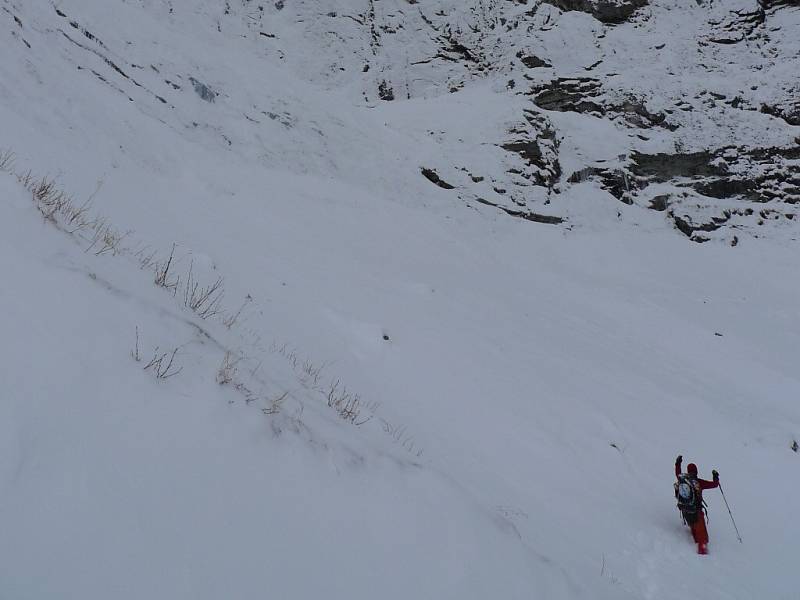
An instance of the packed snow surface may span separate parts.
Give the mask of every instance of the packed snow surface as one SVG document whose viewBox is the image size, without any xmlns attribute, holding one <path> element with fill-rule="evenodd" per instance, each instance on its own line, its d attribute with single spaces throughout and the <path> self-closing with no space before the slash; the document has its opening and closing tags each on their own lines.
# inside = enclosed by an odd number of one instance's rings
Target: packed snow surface
<svg viewBox="0 0 800 600">
<path fill-rule="evenodd" d="M 762 2 L 760 30 L 737 37 L 753 3 L 737 0 L 736 14 L 711 2 L 652 0 L 613 25 L 559 2 L 293 2 L 122 0 L 0 1 L 0 333 L 0 599 L 445 599 L 790 599 L 800 593 L 797 565 L 800 419 L 800 268 L 794 184 L 798 127 L 790 123 L 797 41 L 787 32 L 800 21 L 795 3 Z M 649 185 L 680 203 L 654 211 L 642 197 L 609 193 L 604 164 L 638 177 L 629 157 L 673 152 L 668 170 L 710 148 L 714 165 L 745 146 L 777 195 L 762 206 L 745 186 L 685 213 L 705 189 L 686 188 L 684 174 Z M 673 461 L 679 452 L 707 478 L 716 467 L 744 542 L 740 545 L 718 489 L 708 491 L 710 556 L 698 556 L 672 498 Z M 536 108 L 518 82 L 541 86 L 591 68 L 596 54 L 609 63 L 597 77 L 609 90 L 588 113 Z M 711 83 L 761 109 L 741 112 L 697 97 Z M 730 211 L 725 230 L 676 230 L 719 207 Z M 730 77 L 738 63 L 760 73 L 773 94 Z M 612 72 L 618 69 L 626 90 L 651 90 L 646 102 L 621 101 Z M 549 63 L 524 77 L 519 54 Z M 684 93 L 693 110 L 662 113 Z"/>
</svg>

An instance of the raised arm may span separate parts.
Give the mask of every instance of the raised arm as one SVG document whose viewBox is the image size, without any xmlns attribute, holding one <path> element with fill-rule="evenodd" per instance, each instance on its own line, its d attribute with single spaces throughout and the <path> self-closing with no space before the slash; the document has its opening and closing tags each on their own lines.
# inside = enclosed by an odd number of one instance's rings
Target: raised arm
<svg viewBox="0 0 800 600">
<path fill-rule="evenodd" d="M 705 490 L 706 489 L 711 489 L 715 488 L 719 486 L 719 474 L 715 469 L 712 472 L 713 477 L 713 481 L 704 480 L 702 479 L 698 479 L 701 489 Z"/>
<path fill-rule="evenodd" d="M 682 455 L 678 455 L 675 462 L 675 472 L 676 478 L 679 477 L 681 473 Z"/>
</svg>

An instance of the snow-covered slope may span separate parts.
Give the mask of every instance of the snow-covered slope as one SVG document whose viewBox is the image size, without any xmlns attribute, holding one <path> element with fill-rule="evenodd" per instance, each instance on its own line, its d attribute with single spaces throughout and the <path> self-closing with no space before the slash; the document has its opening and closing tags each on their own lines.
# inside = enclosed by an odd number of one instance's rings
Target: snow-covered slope
<svg viewBox="0 0 800 600">
<path fill-rule="evenodd" d="M 800 281 L 797 257 L 797 4 L 792 2 L 602 1 L 251 1 L 67 0 L 56 3 L 3 0 L 0 4 L 0 148 L 15 152 L 0 175 L 2 382 L 0 415 L 0 598 L 313 598 L 685 598 L 791 598 L 800 588 L 793 557 L 799 530 L 793 515 L 800 434 Z M 717 467 L 746 543 L 738 544 L 719 494 L 709 491 L 711 556 L 698 558 L 672 504 L 672 460 L 680 451 L 705 474 Z M 219 301 L 197 297 L 222 277 Z"/>
</svg>

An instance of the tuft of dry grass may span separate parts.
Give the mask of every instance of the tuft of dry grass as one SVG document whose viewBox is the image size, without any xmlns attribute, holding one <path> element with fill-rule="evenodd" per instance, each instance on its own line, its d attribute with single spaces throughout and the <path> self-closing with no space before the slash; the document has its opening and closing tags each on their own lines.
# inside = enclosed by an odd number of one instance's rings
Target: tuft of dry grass
<svg viewBox="0 0 800 600">
<path fill-rule="evenodd" d="M 289 396 L 289 392 L 287 391 L 271 399 L 267 399 L 268 406 L 262 409 L 263 414 L 268 415 L 275 415 L 281 412 L 285 401 Z"/>
<path fill-rule="evenodd" d="M 170 270 L 173 263 L 176 244 L 173 243 L 168 259 L 162 263 L 152 263 L 152 257 L 147 259 L 147 264 L 153 264 L 155 267 L 155 277 L 154 281 L 155 285 L 166 289 L 176 295 L 180 282 L 180 277 L 173 277 Z"/>
<path fill-rule="evenodd" d="M 370 407 L 365 405 L 358 394 L 353 394 L 348 391 L 346 387 L 340 387 L 340 382 L 337 380 L 330 384 L 327 396 L 327 403 L 330 408 L 333 408 L 342 419 L 354 425 L 359 426 L 364 424 L 372 419 L 374 415 Z"/>
<path fill-rule="evenodd" d="M 249 303 L 254 299 L 248 294 L 243 302 L 239 308 L 235 313 L 228 315 L 223 318 L 223 323 L 226 328 L 230 329 L 236 324 L 240 317 L 242 313 Z"/>
<path fill-rule="evenodd" d="M 217 372 L 216 379 L 217 383 L 221 385 L 227 385 L 232 383 L 238 372 L 237 364 L 241 361 L 241 357 L 235 357 L 230 351 L 226 351 L 222 362 Z"/>
<path fill-rule="evenodd" d="M 224 294 L 223 277 L 218 277 L 212 284 L 203 287 L 195 278 L 193 272 L 193 263 L 190 263 L 185 287 L 184 288 L 184 305 L 197 314 L 200 318 L 205 319 L 218 315 L 221 311 L 221 301 Z"/>
<path fill-rule="evenodd" d="M 174 364 L 175 358 L 179 351 L 179 347 L 174 348 L 171 352 L 169 351 L 161 353 L 158 347 L 155 347 L 151 360 L 142 369 L 146 371 L 150 370 L 155 375 L 157 379 L 167 379 L 180 373 L 183 368 Z"/>
<path fill-rule="evenodd" d="M 380 419 L 384 432 L 391 437 L 394 443 L 398 444 L 407 451 L 419 458 L 423 455 L 423 449 L 418 447 L 413 437 L 408 434 L 406 425 L 394 425 L 383 419 Z"/>
</svg>

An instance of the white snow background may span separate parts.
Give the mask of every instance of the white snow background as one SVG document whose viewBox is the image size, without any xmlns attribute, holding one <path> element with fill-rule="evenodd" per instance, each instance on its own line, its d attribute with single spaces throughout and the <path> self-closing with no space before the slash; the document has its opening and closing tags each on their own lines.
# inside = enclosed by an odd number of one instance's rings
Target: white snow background
<svg viewBox="0 0 800 600">
<path fill-rule="evenodd" d="M 796 221 L 738 244 L 691 243 L 652 211 L 622 204 L 591 182 L 574 186 L 559 201 L 569 220 L 565 227 L 531 223 L 462 199 L 420 177 L 420 168 L 459 162 L 493 170 L 497 134 L 517 119 L 524 101 L 504 93 L 508 74 L 474 78 L 456 94 L 435 91 L 454 74 L 408 84 L 410 98 L 387 104 L 364 95 L 362 59 L 326 27 L 325 14 L 348 9 L 348 2 L 268 4 L 200 1 L 2 0 L 0 21 L 0 148 L 14 153 L 0 181 L 0 599 L 490 599 L 782 599 L 800 598 L 798 501 L 800 456 L 789 447 L 800 438 L 800 272 Z M 745 543 L 739 544 L 718 490 L 709 490 L 711 555 L 699 558 L 672 498 L 673 462 L 677 453 L 698 464 L 704 477 L 717 467 Z M 575 167 L 581 167 L 581 144 L 613 158 L 627 137 L 609 123 L 560 113 Z M 29 170 L 87 206 L 85 228 L 56 213 L 48 220 L 22 180 Z M 223 277 L 222 313 L 204 319 L 184 305 L 189 268 L 202 288 Z M 594 22 L 584 14 L 559 15 L 577 46 Z M 176 358 L 165 380 L 144 367 L 157 349 Z M 174 246 L 175 293 L 153 284 Z M 346 390 L 358 405 L 349 418 L 328 405 Z M 92 237 L 107 222 L 113 248 Z M 342 58 L 343 70 L 326 68 L 331 54 Z M 652 9 L 667 11 L 682 3 L 664 0 Z"/>
</svg>

